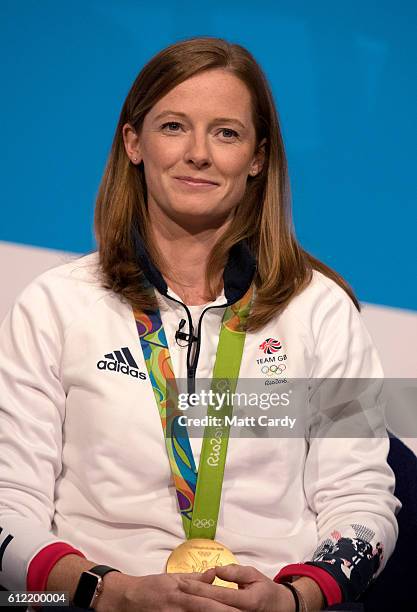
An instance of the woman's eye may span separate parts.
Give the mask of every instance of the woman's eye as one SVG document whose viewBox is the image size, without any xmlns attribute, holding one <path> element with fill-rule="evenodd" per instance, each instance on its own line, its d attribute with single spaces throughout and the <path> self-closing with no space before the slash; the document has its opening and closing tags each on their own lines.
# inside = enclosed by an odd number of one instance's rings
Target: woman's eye
<svg viewBox="0 0 417 612">
<path fill-rule="evenodd" d="M 182 124 L 178 122 L 166 122 L 161 126 L 161 130 L 165 131 L 169 133 L 178 133 L 182 127 Z M 237 138 L 239 138 L 239 134 L 235 130 L 228 128 L 222 128 L 219 133 L 226 139 L 231 140 Z"/>
<path fill-rule="evenodd" d="M 172 131 L 176 132 L 179 130 L 175 128 L 179 128 L 181 124 L 177 122 L 167 122 L 161 126 L 161 129 L 165 129 L 169 127 L 170 129 L 166 130 L 168 131 Z M 171 129 L 172 128 L 174 129 Z"/>
<path fill-rule="evenodd" d="M 223 128 L 221 131 L 226 139 L 237 138 L 239 137 L 239 135 L 235 130 L 228 128 Z"/>
</svg>

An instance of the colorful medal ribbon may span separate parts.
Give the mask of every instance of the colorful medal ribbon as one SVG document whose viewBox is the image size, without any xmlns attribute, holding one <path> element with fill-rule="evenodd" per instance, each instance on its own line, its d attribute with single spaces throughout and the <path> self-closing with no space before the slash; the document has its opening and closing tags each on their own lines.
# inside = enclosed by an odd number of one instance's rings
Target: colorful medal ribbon
<svg viewBox="0 0 417 612">
<path fill-rule="evenodd" d="M 230 426 L 213 427 L 209 426 L 205 428 L 198 472 L 197 472 L 186 426 L 179 425 L 178 418 L 184 413 L 178 409 L 178 389 L 159 309 L 152 312 L 133 310 L 142 349 L 160 416 L 169 460 L 186 538 L 205 538 L 214 539 L 216 531 Z M 214 393 L 226 393 L 226 400 L 234 393 L 239 373 L 246 333 L 243 329 L 243 325 L 249 313 L 253 291 L 251 287 L 240 301 L 226 308 L 223 317 L 213 372 L 212 389 Z M 231 416 L 233 409 L 230 401 L 226 401 L 220 411 L 214 406 L 209 406 L 207 414 L 224 420 L 226 414 Z M 207 461 L 213 449 L 212 440 L 220 440 L 215 455 L 215 461 Z"/>
</svg>

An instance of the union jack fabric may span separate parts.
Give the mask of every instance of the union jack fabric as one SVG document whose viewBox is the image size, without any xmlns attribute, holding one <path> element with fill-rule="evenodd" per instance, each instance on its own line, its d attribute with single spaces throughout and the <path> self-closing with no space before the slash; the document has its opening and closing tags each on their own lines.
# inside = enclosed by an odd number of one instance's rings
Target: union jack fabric
<svg viewBox="0 0 417 612">
<path fill-rule="evenodd" d="M 380 542 L 375 541 L 375 534 L 373 530 L 363 525 L 352 524 L 349 529 L 345 529 L 343 534 L 335 529 L 319 546 L 314 553 L 312 561 L 307 561 L 307 565 L 313 565 L 325 570 L 335 578 L 342 590 L 344 601 L 354 601 L 366 588 L 377 570 L 384 555 L 383 546 Z"/>
</svg>

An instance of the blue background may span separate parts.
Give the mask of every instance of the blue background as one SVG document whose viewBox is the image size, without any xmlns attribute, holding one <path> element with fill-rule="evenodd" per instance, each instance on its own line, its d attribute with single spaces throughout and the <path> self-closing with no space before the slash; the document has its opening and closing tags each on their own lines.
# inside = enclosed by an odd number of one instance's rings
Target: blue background
<svg viewBox="0 0 417 612">
<path fill-rule="evenodd" d="M 262 65 L 272 85 L 281 120 L 289 161 L 296 231 L 304 247 L 343 274 L 363 301 L 417 310 L 416 265 L 416 109 L 417 3 L 412 1 L 288 2 L 216 1 L 208 3 L 170 2 L 147 3 L 130 0 L 0 1 L 0 41 L 3 94 L 0 101 L 3 142 L 1 153 L 2 208 L 0 240 L 84 253 L 94 247 L 92 224 L 94 201 L 121 107 L 129 88 L 143 64 L 164 46 L 186 37 L 198 35 L 219 36 L 246 46 Z"/>
</svg>

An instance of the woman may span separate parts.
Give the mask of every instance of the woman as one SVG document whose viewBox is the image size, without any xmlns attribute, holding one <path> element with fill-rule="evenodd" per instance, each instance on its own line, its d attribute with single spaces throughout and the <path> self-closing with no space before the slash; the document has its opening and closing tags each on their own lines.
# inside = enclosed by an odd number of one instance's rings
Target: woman
<svg viewBox="0 0 417 612">
<path fill-rule="evenodd" d="M 207 611 L 316 609 L 358 597 L 392 552 L 397 536 L 393 474 L 386 463 L 387 437 L 334 439 L 325 437 L 231 438 L 227 448 L 228 431 L 221 428 L 215 454 L 196 437 L 187 438 L 179 424 L 165 383 L 186 380 L 188 393 L 194 392 L 199 378 L 256 379 L 264 388 L 272 380 L 283 386 L 292 378 L 320 379 L 331 378 L 369 379 L 382 377 L 379 360 L 357 311 L 357 302 L 343 279 L 299 248 L 291 227 L 285 153 L 271 92 L 259 66 L 246 49 L 215 38 L 195 38 L 169 46 L 152 59 L 139 74 L 125 101 L 97 201 L 95 223 L 99 251 L 40 275 L 22 294 L 2 325 L 1 422 L 2 461 L 0 465 L 2 548 L 2 583 L 9 589 L 67 590 L 77 606 L 99 610 L 202 610 Z M 215 577 L 240 585 L 238 590 L 211 584 Z M 183 548 L 200 537 L 207 547 Z M 216 464 L 216 478 L 206 476 L 209 465 Z"/>
</svg>

